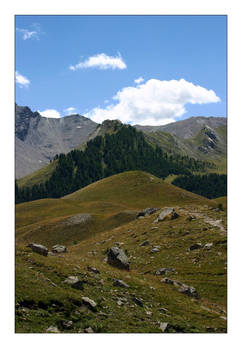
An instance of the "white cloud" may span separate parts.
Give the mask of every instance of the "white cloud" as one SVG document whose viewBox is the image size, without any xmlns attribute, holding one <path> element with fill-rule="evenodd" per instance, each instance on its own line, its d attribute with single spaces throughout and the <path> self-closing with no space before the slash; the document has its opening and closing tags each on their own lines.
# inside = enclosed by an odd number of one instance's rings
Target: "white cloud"
<svg viewBox="0 0 243 350">
<path fill-rule="evenodd" d="M 69 68 L 69 69 L 74 71 L 78 69 L 91 68 L 96 68 L 104 70 L 109 69 L 126 69 L 126 65 L 121 56 L 119 53 L 116 57 L 114 56 L 109 56 L 103 53 L 94 56 L 90 56 L 88 59 L 73 66 L 72 64 Z"/>
<path fill-rule="evenodd" d="M 16 30 L 22 34 L 22 39 L 25 40 L 29 39 L 34 38 L 38 39 L 39 37 L 38 32 L 36 31 L 31 31 L 26 29 L 16 28 Z"/>
<path fill-rule="evenodd" d="M 24 87 L 28 87 L 30 83 L 30 82 L 27 78 L 20 74 L 16 71 L 15 74 L 15 80 L 16 84 L 18 84 L 21 88 Z"/>
<path fill-rule="evenodd" d="M 48 118 L 61 118 L 61 116 L 59 112 L 57 110 L 53 109 L 47 109 L 43 111 L 38 111 L 41 116 Z"/>
<path fill-rule="evenodd" d="M 144 81 L 143 77 L 140 77 L 136 79 L 135 78 L 134 83 L 139 84 L 143 82 L 144 82 Z"/>
<path fill-rule="evenodd" d="M 155 79 L 149 79 L 146 83 L 133 87 L 126 87 L 119 91 L 117 93 L 112 99 L 117 102 L 109 105 L 104 109 L 97 107 L 92 110 L 86 115 L 95 122 L 100 123 L 106 119 L 118 119 L 125 123 L 148 125 L 163 125 L 175 121 L 175 118 L 182 116 L 186 111 L 185 107 L 186 103 L 197 104 L 215 103 L 220 101 L 215 92 L 194 84 L 183 79 L 179 80 L 162 81 Z"/>
<path fill-rule="evenodd" d="M 63 110 L 65 113 L 65 115 L 70 115 L 76 113 L 76 108 L 74 107 L 70 107 L 68 108 L 67 108 Z"/>
</svg>

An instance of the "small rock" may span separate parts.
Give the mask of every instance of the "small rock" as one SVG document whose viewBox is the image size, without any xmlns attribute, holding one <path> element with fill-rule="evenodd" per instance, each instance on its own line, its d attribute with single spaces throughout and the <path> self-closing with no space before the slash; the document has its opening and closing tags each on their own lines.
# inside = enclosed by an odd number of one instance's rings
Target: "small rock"
<svg viewBox="0 0 243 350">
<path fill-rule="evenodd" d="M 92 272 L 96 274 L 100 274 L 100 272 L 97 268 L 88 266 L 88 268 L 87 266 L 88 271 Z"/>
<path fill-rule="evenodd" d="M 63 253 L 67 251 L 67 248 L 65 246 L 61 245 L 54 245 L 52 248 L 52 252 L 55 253 Z"/>
<path fill-rule="evenodd" d="M 73 322 L 70 320 L 61 320 L 60 323 L 62 328 L 68 330 L 72 329 L 73 327 Z"/>
<path fill-rule="evenodd" d="M 206 243 L 204 246 L 205 249 L 211 249 L 211 248 L 213 245 L 213 243 Z"/>
<path fill-rule="evenodd" d="M 155 219 L 154 223 L 166 220 L 167 219 L 171 220 L 174 219 L 178 218 L 180 216 L 175 212 L 174 208 L 163 208 L 163 209 L 160 213 L 156 220 Z"/>
<path fill-rule="evenodd" d="M 174 269 L 172 268 L 162 268 L 158 269 L 156 272 L 155 270 L 155 275 L 164 275 L 168 273 L 169 272 L 174 272 Z"/>
<path fill-rule="evenodd" d="M 146 240 L 140 244 L 141 247 L 146 246 L 150 244 L 149 240 Z"/>
<path fill-rule="evenodd" d="M 124 287 L 125 288 L 129 288 L 129 285 L 127 284 L 122 280 L 115 280 L 113 284 L 115 286 Z"/>
<path fill-rule="evenodd" d="M 118 307 L 119 306 L 122 306 L 123 304 L 123 302 L 119 299 L 117 302 Z"/>
<path fill-rule="evenodd" d="M 199 297 L 199 296 L 195 288 L 191 286 L 188 286 L 184 284 L 181 284 L 180 289 L 179 287 L 178 291 L 189 296 L 190 297 L 192 297 L 198 299 Z"/>
<path fill-rule="evenodd" d="M 192 245 L 187 249 L 190 251 L 202 248 L 202 244 L 200 243 L 196 243 Z"/>
<path fill-rule="evenodd" d="M 168 326 L 169 324 L 165 322 L 161 322 L 159 327 L 163 333 L 164 332 L 168 329 Z"/>
<path fill-rule="evenodd" d="M 84 329 L 84 333 L 94 333 L 94 330 L 90 327 Z"/>
<path fill-rule="evenodd" d="M 60 332 L 57 327 L 53 326 L 51 326 L 47 328 L 46 331 L 48 333 L 60 333 Z"/>
<path fill-rule="evenodd" d="M 187 221 L 191 221 L 196 219 L 195 216 L 191 215 L 189 215 L 186 219 Z"/>
<path fill-rule="evenodd" d="M 160 281 L 164 283 L 173 285 L 174 284 L 174 280 L 168 278 L 164 278 Z"/>
<path fill-rule="evenodd" d="M 161 308 L 158 310 L 164 312 L 162 313 L 167 313 L 168 311 L 169 310 L 165 308 Z"/>
<path fill-rule="evenodd" d="M 128 257 L 126 255 L 123 250 L 119 248 L 114 246 L 115 247 L 110 248 L 107 255 L 108 259 L 107 261 L 110 265 L 123 269 L 129 270 L 129 265 L 130 265 Z"/>
<path fill-rule="evenodd" d="M 48 249 L 44 246 L 40 244 L 32 243 L 31 243 L 26 246 L 32 249 L 32 251 L 33 251 L 44 256 L 47 256 L 48 254 Z"/>
<path fill-rule="evenodd" d="M 153 246 L 151 250 L 151 253 L 155 253 L 160 251 L 160 246 Z"/>
<path fill-rule="evenodd" d="M 138 219 L 146 217 L 153 214 L 154 213 L 160 209 L 158 208 L 146 208 L 144 209 L 137 214 L 136 218 Z"/>
<path fill-rule="evenodd" d="M 145 311 L 146 315 L 151 316 L 152 316 L 152 312 L 150 311 Z"/>
<path fill-rule="evenodd" d="M 64 282 L 64 283 L 69 284 L 72 288 L 76 289 L 83 290 L 84 286 L 83 288 L 83 281 L 79 280 L 80 279 L 76 276 L 69 276 Z"/>
<path fill-rule="evenodd" d="M 90 308 L 94 310 L 96 308 L 97 304 L 96 302 L 91 299 L 87 297 L 82 297 L 82 299 L 83 303 L 90 307 Z"/>
<path fill-rule="evenodd" d="M 136 304 L 142 307 L 143 307 L 143 304 L 141 300 L 134 296 L 132 299 Z"/>
</svg>

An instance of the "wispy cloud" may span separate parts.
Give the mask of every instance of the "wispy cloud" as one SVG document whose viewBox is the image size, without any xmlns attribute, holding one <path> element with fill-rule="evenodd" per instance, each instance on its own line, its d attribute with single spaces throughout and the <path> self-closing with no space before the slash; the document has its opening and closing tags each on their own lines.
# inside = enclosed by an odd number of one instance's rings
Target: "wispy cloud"
<svg viewBox="0 0 243 350">
<path fill-rule="evenodd" d="M 213 90 L 208 90 L 205 88 L 182 79 L 178 80 L 163 81 L 155 79 L 151 79 L 143 84 L 135 87 L 126 87 L 119 91 L 117 93 L 112 99 L 117 103 L 109 104 L 104 108 L 96 107 L 85 115 L 96 122 L 100 123 L 106 119 L 119 119 L 124 123 L 147 125 L 160 125 L 167 124 L 186 113 L 185 105 L 188 103 L 195 104 L 215 103 L 220 101 L 220 99 Z"/>
<path fill-rule="evenodd" d="M 17 72 L 19 71 L 16 71 L 15 74 L 15 80 L 16 84 L 20 85 L 18 86 L 22 88 L 23 87 L 28 87 L 30 83 L 29 79 L 22 75 Z"/>
<path fill-rule="evenodd" d="M 33 23 L 30 27 L 34 29 L 32 29 L 16 28 L 16 31 L 19 32 L 23 40 L 34 39 L 39 40 L 39 39 L 41 32 L 40 25 L 37 23 Z"/>
<path fill-rule="evenodd" d="M 53 109 L 47 109 L 43 111 L 38 111 L 41 116 L 48 118 L 61 118 L 61 115 L 57 110 Z"/>
<path fill-rule="evenodd" d="M 69 69 L 74 71 L 78 69 L 95 68 L 103 70 L 110 69 L 118 69 L 122 70 L 127 68 L 127 67 L 119 52 L 117 56 L 109 56 L 103 53 L 101 53 L 94 56 L 91 56 L 86 60 L 75 65 L 70 65 Z"/>
<path fill-rule="evenodd" d="M 142 77 L 140 77 L 136 79 L 135 78 L 134 83 L 139 84 L 143 82 L 144 82 L 144 78 Z"/>
<path fill-rule="evenodd" d="M 69 107 L 63 110 L 65 114 L 66 115 L 70 115 L 76 113 L 76 111 L 77 111 L 75 107 Z"/>
</svg>

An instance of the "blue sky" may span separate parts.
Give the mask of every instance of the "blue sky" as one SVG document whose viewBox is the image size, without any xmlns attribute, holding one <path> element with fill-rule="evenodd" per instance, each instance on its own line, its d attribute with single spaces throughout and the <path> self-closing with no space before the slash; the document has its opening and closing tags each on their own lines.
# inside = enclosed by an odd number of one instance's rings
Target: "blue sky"
<svg viewBox="0 0 243 350">
<path fill-rule="evenodd" d="M 194 116 L 226 116 L 226 16 L 16 16 L 15 59 L 16 81 L 16 102 L 20 105 L 27 105 L 34 111 L 39 110 L 44 116 L 58 117 L 73 113 L 78 113 L 89 117 L 97 122 L 107 119 L 119 119 L 126 123 L 158 125 Z"/>
</svg>

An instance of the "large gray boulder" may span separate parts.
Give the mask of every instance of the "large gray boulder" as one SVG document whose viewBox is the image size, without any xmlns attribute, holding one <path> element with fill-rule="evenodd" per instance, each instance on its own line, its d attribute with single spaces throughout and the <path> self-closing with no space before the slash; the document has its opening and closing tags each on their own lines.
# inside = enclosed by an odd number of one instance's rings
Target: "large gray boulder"
<svg viewBox="0 0 243 350">
<path fill-rule="evenodd" d="M 162 210 L 155 221 L 153 222 L 155 223 L 163 221 L 167 219 L 172 220 L 172 219 L 176 219 L 179 215 L 175 212 L 174 208 L 163 208 Z"/>
<path fill-rule="evenodd" d="M 32 243 L 31 243 L 26 246 L 32 249 L 32 251 L 33 251 L 44 256 L 47 256 L 48 254 L 48 248 L 47 248 L 44 246 L 40 244 Z"/>
<path fill-rule="evenodd" d="M 123 250 L 117 247 L 113 247 L 109 249 L 107 257 L 107 262 L 111 265 L 121 269 L 129 270 L 129 267 L 130 263 L 128 258 Z"/>
</svg>

